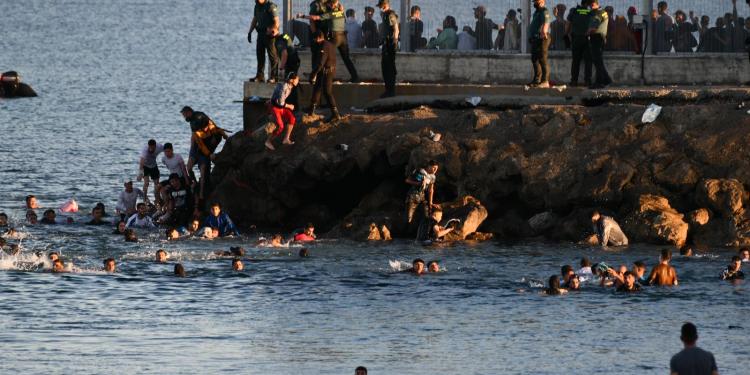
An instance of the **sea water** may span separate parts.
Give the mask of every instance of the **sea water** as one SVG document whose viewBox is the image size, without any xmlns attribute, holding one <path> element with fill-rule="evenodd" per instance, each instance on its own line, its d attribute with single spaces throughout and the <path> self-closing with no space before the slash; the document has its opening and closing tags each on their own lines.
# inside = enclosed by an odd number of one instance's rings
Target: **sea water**
<svg viewBox="0 0 750 375">
<path fill-rule="evenodd" d="M 674 260 L 682 284 L 675 288 L 649 288 L 638 295 L 620 295 L 586 283 L 582 292 L 560 297 L 541 297 L 540 286 L 564 264 L 576 265 L 582 255 L 614 265 L 645 259 L 649 267 L 655 265 L 659 248 L 636 245 L 616 252 L 567 244 L 501 243 L 425 248 L 404 240 L 382 245 L 327 239 L 310 246 L 311 257 L 299 259 L 298 247 L 271 249 L 254 246 L 256 236 L 213 241 L 187 240 L 165 243 L 162 232 L 139 232 L 141 243 L 126 243 L 108 227 L 85 227 L 86 213 L 98 202 L 104 202 L 111 214 L 124 179 L 135 176 L 139 152 L 149 138 L 175 143 L 176 151 L 186 154 L 189 138 L 188 127 L 178 112 L 185 104 L 207 112 L 221 126 L 237 132 L 241 127 L 241 81 L 255 74 L 254 52 L 245 41 L 252 1 L 44 1 L 12 0 L 3 3 L 0 70 L 17 70 L 41 96 L 33 99 L 0 100 L 0 211 L 8 212 L 21 234 L 22 255 L 0 257 L 0 373 L 59 373 L 63 374 L 154 373 L 348 374 L 361 364 L 378 374 L 543 374 L 609 372 L 640 374 L 666 374 L 670 356 L 680 350 L 679 329 L 685 320 L 698 324 L 701 345 L 715 354 L 722 374 L 746 374 L 750 366 L 748 285 L 733 285 L 717 280 L 733 252 L 708 248 L 706 256 Z M 23 197 L 34 193 L 45 208 L 55 208 L 72 197 L 82 205 L 74 225 L 23 226 Z M 445 272 L 418 277 L 396 271 L 416 258 L 439 261 Z M 51 275 L 35 252 L 59 251 L 76 272 Z M 214 256 L 213 251 L 243 245 L 248 251 L 244 272 L 231 272 L 230 259 Z M 101 272 L 103 258 L 115 257 L 119 271 L 113 275 Z M 151 260 L 159 247 L 170 253 L 169 264 L 156 264 Z M 175 262 L 184 263 L 188 277 L 181 280 L 170 275 Z"/>
</svg>

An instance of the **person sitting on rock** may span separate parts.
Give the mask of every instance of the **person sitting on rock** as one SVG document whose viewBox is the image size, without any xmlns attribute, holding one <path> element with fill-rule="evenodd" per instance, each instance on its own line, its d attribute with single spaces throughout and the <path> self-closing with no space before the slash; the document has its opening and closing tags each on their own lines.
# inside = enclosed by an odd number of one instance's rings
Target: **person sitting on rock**
<svg viewBox="0 0 750 375">
<path fill-rule="evenodd" d="M 449 233 L 453 232 L 455 228 L 448 228 L 440 225 L 443 215 L 441 208 L 435 208 L 428 219 L 423 222 L 419 231 L 418 240 L 423 243 L 430 243 L 442 241 L 443 237 Z"/>
<path fill-rule="evenodd" d="M 678 285 L 677 274 L 675 268 L 669 265 L 672 257 L 671 250 L 667 249 L 662 249 L 660 257 L 660 264 L 653 268 L 648 279 L 648 285 L 669 286 Z"/>
<path fill-rule="evenodd" d="M 224 237 L 230 235 L 239 236 L 240 234 L 232 221 L 226 213 L 221 211 L 221 206 L 218 202 L 211 204 L 209 217 L 208 215 L 203 225 L 214 228 L 218 228 L 220 237 Z"/>
<path fill-rule="evenodd" d="M 628 245 L 628 239 L 621 229 L 619 225 L 612 217 L 602 215 L 597 211 L 592 212 L 591 220 L 600 246 L 624 246 Z"/>
<path fill-rule="evenodd" d="M 407 221 L 410 225 L 413 221 L 415 213 L 420 206 L 424 218 L 428 217 L 428 213 L 431 208 L 435 206 L 433 201 L 434 187 L 437 172 L 439 167 L 436 161 L 430 160 L 424 168 L 413 171 L 410 176 L 406 178 L 405 182 L 411 186 L 406 200 L 407 216 Z"/>
<path fill-rule="evenodd" d="M 313 224 L 309 222 L 301 233 L 297 233 L 294 237 L 294 241 L 297 242 L 311 242 L 316 240 L 316 236 L 314 232 L 315 228 Z"/>
<path fill-rule="evenodd" d="M 721 279 L 729 281 L 740 280 L 744 280 L 744 274 L 741 270 L 741 266 L 742 262 L 740 256 L 733 256 L 729 265 L 725 271 L 721 275 Z"/>
<path fill-rule="evenodd" d="M 270 134 L 265 143 L 265 147 L 272 151 L 276 148 L 272 145 L 272 140 L 282 134 L 285 128 L 285 122 L 287 123 L 286 130 L 282 143 L 284 145 L 293 145 L 294 143 L 290 138 L 293 129 L 296 123 L 296 119 L 293 112 L 296 107 L 287 101 L 292 92 L 299 82 L 299 79 L 296 73 L 292 72 L 288 76 L 285 82 L 278 83 L 272 95 L 269 105 L 269 114 L 273 119 L 276 125 L 275 131 Z"/>
</svg>

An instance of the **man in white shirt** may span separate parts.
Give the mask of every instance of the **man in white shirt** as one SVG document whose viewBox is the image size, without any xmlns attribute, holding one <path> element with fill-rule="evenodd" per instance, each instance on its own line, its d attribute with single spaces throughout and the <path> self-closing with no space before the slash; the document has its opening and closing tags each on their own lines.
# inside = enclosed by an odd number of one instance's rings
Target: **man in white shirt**
<svg viewBox="0 0 750 375">
<path fill-rule="evenodd" d="M 187 183 L 187 177 L 188 175 L 185 162 L 183 158 L 180 154 L 174 153 L 173 146 L 171 143 L 165 143 L 163 149 L 164 155 L 161 160 L 162 162 L 167 168 L 169 172 L 168 175 L 177 174 L 183 181 L 183 183 Z M 166 186 L 169 182 L 168 178 L 160 185 Z"/>
<path fill-rule="evenodd" d="M 136 211 L 136 205 L 138 197 L 144 198 L 144 194 L 142 190 L 133 187 L 133 183 L 132 180 L 129 180 L 124 183 L 125 190 L 120 193 L 116 207 L 116 214 L 124 218 L 132 216 Z"/>
<path fill-rule="evenodd" d="M 143 180 L 144 183 L 143 188 L 144 198 L 147 203 L 148 201 L 148 189 L 150 180 L 154 180 L 154 193 L 155 201 L 159 203 L 159 181 L 160 173 L 158 167 L 156 158 L 164 149 L 163 145 L 159 144 L 154 140 L 150 139 L 147 145 L 142 151 L 140 155 L 138 181 Z"/>
<path fill-rule="evenodd" d="M 126 228 L 156 228 L 156 227 L 151 218 L 152 217 L 147 216 L 146 213 L 147 208 L 145 203 L 139 203 L 137 206 L 137 213 L 131 216 L 128 220 L 126 224 Z"/>
<path fill-rule="evenodd" d="M 347 34 L 348 44 L 350 48 L 363 48 L 363 36 L 361 24 L 357 22 L 356 17 L 356 12 L 352 9 L 347 9 L 346 14 L 345 29 Z"/>
</svg>

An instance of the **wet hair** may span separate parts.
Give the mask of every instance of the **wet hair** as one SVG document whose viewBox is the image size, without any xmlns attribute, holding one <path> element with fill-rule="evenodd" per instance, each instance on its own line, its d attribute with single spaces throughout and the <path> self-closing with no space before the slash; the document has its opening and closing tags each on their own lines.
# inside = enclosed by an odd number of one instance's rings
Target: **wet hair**
<svg viewBox="0 0 750 375">
<path fill-rule="evenodd" d="M 693 324 L 687 321 L 681 328 L 681 337 L 680 337 L 682 341 L 688 344 L 692 344 L 696 342 L 698 338 L 697 327 Z"/>
<path fill-rule="evenodd" d="M 165 230 L 165 232 L 166 238 L 169 239 L 171 234 L 173 231 L 177 231 L 177 229 L 173 227 L 171 227 Z M 179 231 L 178 234 L 179 236 Z"/>
<path fill-rule="evenodd" d="M 623 276 L 625 278 L 627 278 L 627 276 L 631 276 L 635 279 L 637 279 L 637 278 L 634 272 L 630 271 L 626 271 Z"/>
<path fill-rule="evenodd" d="M 358 374 L 362 374 L 367 375 L 367 371 L 368 371 L 366 367 L 362 366 L 358 366 L 355 370 L 355 374 L 360 375 Z"/>
<path fill-rule="evenodd" d="M 567 273 L 572 272 L 574 271 L 572 266 L 568 265 L 565 265 L 561 267 L 561 275 L 565 276 Z"/>
<path fill-rule="evenodd" d="M 107 258 L 103 261 L 103 265 L 106 266 L 109 262 L 113 262 L 114 264 L 115 260 L 116 259 L 109 257 L 111 258 Z"/>
<path fill-rule="evenodd" d="M 168 150 L 173 150 L 173 146 L 172 143 L 165 143 L 163 146 L 164 150 L 170 149 Z"/>
<path fill-rule="evenodd" d="M 142 203 L 138 203 L 136 207 L 138 209 L 140 209 L 142 207 L 147 207 L 145 203 L 141 202 Z"/>
<path fill-rule="evenodd" d="M 591 262 L 587 257 L 583 257 L 580 262 L 580 266 L 583 267 L 591 267 Z"/>
<path fill-rule="evenodd" d="M 166 251 L 163 249 L 158 249 L 156 252 L 157 255 L 161 253 L 164 253 L 166 256 Z"/>
<path fill-rule="evenodd" d="M 51 214 L 49 213 L 55 214 L 55 211 L 52 209 L 48 209 L 44 211 L 43 215 L 46 216 L 48 215 L 46 214 Z"/>
<path fill-rule="evenodd" d="M 438 162 L 435 160 L 431 160 L 427 162 L 427 165 L 428 167 L 433 166 L 439 166 Z"/>
<path fill-rule="evenodd" d="M 427 264 L 428 269 L 432 264 L 440 265 L 439 264 L 438 262 L 433 260 L 434 261 L 429 261 Z"/>
<path fill-rule="evenodd" d="M 186 276 L 186 272 L 184 267 L 181 263 L 177 263 L 174 267 L 174 275 L 180 277 L 184 277 Z"/>
<path fill-rule="evenodd" d="M 27 195 L 25 198 L 26 203 L 28 204 L 28 203 L 31 199 L 36 198 L 35 195 Z"/>
<path fill-rule="evenodd" d="M 308 257 L 309 255 L 309 250 L 306 248 L 301 248 L 299 252 L 299 257 Z"/>
<path fill-rule="evenodd" d="M 246 251 L 245 250 L 243 247 L 230 247 L 230 254 L 236 256 L 244 256 Z"/>
<path fill-rule="evenodd" d="M 684 245 L 679 249 L 680 255 L 688 255 L 692 254 L 692 247 L 688 245 Z"/>
<path fill-rule="evenodd" d="M 180 113 L 191 112 L 193 112 L 193 109 L 189 106 L 185 106 L 181 109 Z"/>
<path fill-rule="evenodd" d="M 424 263 L 426 262 L 422 259 L 420 258 L 416 258 L 418 259 L 413 260 L 412 265 L 414 266 L 418 263 L 426 264 Z"/>
<path fill-rule="evenodd" d="M 242 263 L 241 262 L 240 258 L 233 258 L 231 263 L 232 265 L 233 266 L 238 263 Z"/>
<path fill-rule="evenodd" d="M 48 254 L 48 259 L 50 259 L 54 256 L 53 255 L 58 257 L 59 259 L 59 253 L 54 251 Z"/>
<path fill-rule="evenodd" d="M 355 16 L 355 10 L 353 9 L 347 9 L 345 13 L 346 18 L 347 17 L 350 17 Z"/>
<path fill-rule="evenodd" d="M 634 268 L 639 269 L 644 269 L 645 271 L 646 265 L 643 261 L 637 261 L 635 262 L 634 263 Z"/>
<path fill-rule="evenodd" d="M 130 229 L 126 229 L 126 230 L 124 233 L 125 241 L 128 242 L 136 242 L 138 241 L 137 236 L 134 230 Z"/>
<path fill-rule="evenodd" d="M 4 212 L 0 212 L 0 217 L 5 217 L 3 218 L 8 219 L 8 215 Z"/>
<path fill-rule="evenodd" d="M 560 280 L 558 275 L 552 275 L 548 280 L 548 287 L 546 291 L 547 294 L 559 294 L 560 292 Z"/>
<path fill-rule="evenodd" d="M 661 250 L 661 258 L 664 260 L 671 260 L 672 256 L 672 251 L 669 249 L 665 248 Z"/>
<path fill-rule="evenodd" d="M 154 146 L 156 145 L 156 141 L 154 139 L 150 139 L 148 142 L 149 147 L 150 146 Z"/>
<path fill-rule="evenodd" d="M 310 223 L 308 223 L 305 227 L 305 229 L 313 229 L 315 228 L 314 224 Z"/>
<path fill-rule="evenodd" d="M 740 262 L 741 260 L 742 259 L 738 256 L 736 255 L 731 258 L 731 262 Z"/>
</svg>

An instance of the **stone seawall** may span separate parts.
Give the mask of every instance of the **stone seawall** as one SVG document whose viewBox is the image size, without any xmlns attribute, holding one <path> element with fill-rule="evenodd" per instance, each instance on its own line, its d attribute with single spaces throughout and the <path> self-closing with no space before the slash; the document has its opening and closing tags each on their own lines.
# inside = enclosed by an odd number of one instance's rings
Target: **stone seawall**
<svg viewBox="0 0 750 375">
<path fill-rule="evenodd" d="M 646 105 L 622 99 L 595 106 L 557 105 L 482 106 L 475 108 L 445 105 L 443 109 L 425 106 L 394 112 L 349 115 L 337 125 L 325 124 L 313 117 L 304 117 L 293 133 L 297 143 L 270 153 L 262 147 L 266 128 L 234 134 L 215 161 L 213 199 L 221 201 L 238 221 L 261 226 L 295 228 L 309 221 L 336 236 L 366 239 L 371 225 L 388 227 L 395 237 L 408 234 L 403 222 L 406 173 L 432 158 L 440 163 L 436 193 L 436 202 L 469 201 L 486 209 L 486 219 L 478 229 L 501 238 L 541 237 L 553 240 L 580 241 L 591 232 L 589 216 L 594 208 L 616 217 L 633 241 L 680 245 L 687 243 L 710 246 L 750 244 L 750 214 L 744 209 L 749 196 L 744 188 L 750 184 L 750 116 L 745 108 L 737 110 L 737 100 L 717 97 L 691 102 L 672 101 L 653 124 L 640 123 Z M 443 134 L 439 143 L 427 138 L 429 130 Z M 393 111 L 394 101 L 382 103 L 381 109 Z M 348 151 L 335 147 L 340 144 L 348 144 Z"/>
</svg>

